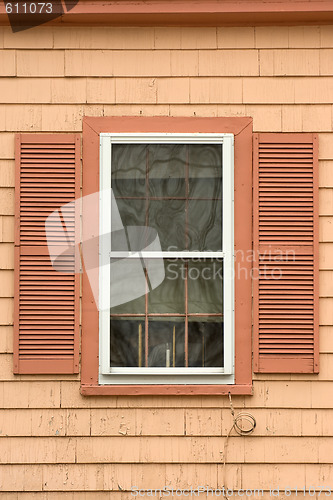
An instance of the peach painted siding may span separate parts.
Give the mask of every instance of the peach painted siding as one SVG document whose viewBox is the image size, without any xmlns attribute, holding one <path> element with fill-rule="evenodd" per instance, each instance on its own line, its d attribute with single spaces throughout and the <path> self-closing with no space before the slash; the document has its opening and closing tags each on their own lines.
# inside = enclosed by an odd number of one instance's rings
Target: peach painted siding
<svg viewBox="0 0 333 500">
<path fill-rule="evenodd" d="M 14 133 L 19 132 L 82 132 L 82 116 L 130 115 L 213 116 L 253 116 L 255 132 L 319 132 L 320 171 L 320 375 L 254 375 L 254 396 L 233 397 L 235 409 L 245 408 L 256 416 L 257 428 L 251 437 L 231 437 L 228 452 L 227 485 L 231 488 L 264 488 L 269 498 L 269 488 L 333 487 L 333 191 L 333 26 L 310 27 L 211 28 L 38 28 L 14 34 L 7 28 L 0 27 L 0 376 L 0 497 L 9 500 L 91 500 L 108 499 L 123 500 L 131 498 L 129 487 L 156 488 L 168 485 L 180 488 L 208 485 L 213 488 L 223 484 L 222 455 L 224 440 L 232 422 L 227 397 L 81 397 L 79 376 L 14 376 L 12 372 L 14 219 Z"/>
</svg>

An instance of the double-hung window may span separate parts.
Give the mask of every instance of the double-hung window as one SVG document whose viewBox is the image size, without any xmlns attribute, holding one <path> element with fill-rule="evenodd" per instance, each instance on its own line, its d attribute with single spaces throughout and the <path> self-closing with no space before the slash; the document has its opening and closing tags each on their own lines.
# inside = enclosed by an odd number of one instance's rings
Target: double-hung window
<svg viewBox="0 0 333 500">
<path fill-rule="evenodd" d="M 99 330 L 99 384 L 234 384 L 234 226 L 233 219 L 234 173 L 233 150 L 234 138 L 232 134 L 198 133 L 191 134 L 155 133 L 105 134 L 100 135 L 100 203 Z"/>
</svg>

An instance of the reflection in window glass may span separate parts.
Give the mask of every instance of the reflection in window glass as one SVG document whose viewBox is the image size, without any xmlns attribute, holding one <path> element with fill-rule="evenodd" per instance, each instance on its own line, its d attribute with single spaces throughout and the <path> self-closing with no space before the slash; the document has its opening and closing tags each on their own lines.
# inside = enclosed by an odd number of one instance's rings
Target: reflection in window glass
<svg viewBox="0 0 333 500">
<path fill-rule="evenodd" d="M 162 251 L 220 251 L 222 247 L 222 146 L 213 144 L 200 145 L 158 144 L 149 145 L 135 144 L 118 144 L 112 146 L 111 184 L 123 226 L 148 226 L 157 230 Z"/>
</svg>

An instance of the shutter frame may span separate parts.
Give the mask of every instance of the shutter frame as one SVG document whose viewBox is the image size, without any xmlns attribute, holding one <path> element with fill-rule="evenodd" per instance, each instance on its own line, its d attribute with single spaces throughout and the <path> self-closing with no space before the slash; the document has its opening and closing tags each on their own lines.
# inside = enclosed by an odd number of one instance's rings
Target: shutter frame
<svg viewBox="0 0 333 500">
<path fill-rule="evenodd" d="M 254 237 L 253 241 L 256 270 L 253 283 L 253 305 L 254 371 L 261 373 L 318 373 L 319 368 L 319 212 L 318 151 L 318 135 L 310 133 L 254 133 L 253 158 L 253 205 L 254 209 L 253 224 Z M 283 169 L 283 165 L 296 166 L 290 176 L 290 182 L 286 181 L 289 173 L 283 172 L 285 181 L 288 185 L 284 189 L 290 188 L 290 198 L 281 196 L 281 209 L 286 208 L 281 223 L 270 220 L 270 216 L 261 219 L 260 212 L 277 206 L 269 197 L 275 197 L 272 181 L 275 166 L 281 164 L 277 169 Z M 266 284 L 263 279 L 259 280 L 259 266 L 263 269 L 263 261 L 270 264 L 279 253 L 282 257 L 282 280 L 284 277 L 290 290 L 298 291 L 298 300 L 294 299 L 294 305 L 287 304 L 291 294 L 280 289 L 280 298 L 275 292 L 275 300 L 271 291 L 278 291 L 278 287 L 270 286 L 270 279 Z M 294 218 L 289 213 L 286 217 L 289 202 L 289 209 L 295 207 L 307 212 L 303 219 Z M 277 146 L 270 162 L 262 151 L 264 144 Z M 303 270 L 307 265 L 307 277 L 302 285 L 297 274 L 302 275 L 305 271 L 295 271 L 292 261 Z M 299 313 L 300 318 L 291 326 L 287 321 L 291 309 Z M 312 219 L 311 231 L 303 229 L 303 221 Z M 263 188 L 263 180 L 262 167 L 269 162 L 268 170 L 264 173 L 267 183 Z M 263 221 L 270 228 L 270 233 L 262 229 Z M 294 251 L 294 261 L 286 256 Z M 272 308 L 278 310 L 279 315 L 272 315 Z M 262 199 L 266 192 L 266 209 Z M 281 149 L 288 150 L 289 154 L 281 153 Z M 281 296 L 285 297 L 285 304 L 281 303 Z M 264 261 L 264 251 L 269 260 Z M 265 307 L 267 316 L 263 317 Z M 312 151 L 310 163 L 309 151 Z M 284 224 L 286 231 L 281 231 Z M 298 192 L 300 199 L 294 194 Z M 274 256 L 272 261 L 268 255 Z M 275 333 L 272 327 L 274 321 Z"/>
<path fill-rule="evenodd" d="M 79 372 L 79 274 L 74 272 L 63 274 L 53 270 L 45 235 L 44 223 L 47 216 L 63 204 L 80 198 L 80 147 L 81 139 L 79 134 L 51 134 L 17 134 L 15 140 L 15 243 L 14 268 L 14 363 L 13 370 L 15 374 L 73 374 Z M 79 214 L 75 211 L 71 221 L 74 228 L 75 241 L 79 241 Z M 74 265 L 74 254 L 68 257 Z M 38 272 L 38 266 L 42 266 L 43 272 Z M 55 175 L 57 182 L 52 181 Z M 62 187 L 66 182 L 66 190 Z"/>
</svg>

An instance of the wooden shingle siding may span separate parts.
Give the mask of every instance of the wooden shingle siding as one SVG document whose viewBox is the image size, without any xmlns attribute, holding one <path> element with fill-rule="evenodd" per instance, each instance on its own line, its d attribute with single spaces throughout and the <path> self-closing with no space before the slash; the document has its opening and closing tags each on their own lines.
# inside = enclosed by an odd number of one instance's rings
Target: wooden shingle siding
<svg viewBox="0 0 333 500">
<path fill-rule="evenodd" d="M 53 266 L 50 258 L 45 229 L 45 220 L 54 211 L 66 204 L 66 228 L 64 232 L 55 219 L 50 221 L 48 241 L 65 251 L 71 245 L 74 249 L 76 215 L 73 207 L 68 204 L 79 197 L 80 160 L 80 150 L 79 135 L 17 135 L 16 192 L 15 276 L 14 345 L 14 373 L 46 374 L 51 373 L 78 373 L 78 311 L 79 295 L 78 277 L 75 273 L 74 252 L 68 252 L 61 256 L 62 269 L 67 272 L 59 272 Z"/>
<path fill-rule="evenodd" d="M 232 488 L 264 488 L 264 499 L 272 499 L 269 489 L 280 486 L 280 499 L 285 498 L 284 488 L 291 488 L 290 500 L 309 499 L 310 494 L 303 495 L 303 487 L 317 487 L 317 498 L 321 487 L 333 486 L 332 444 L 329 437 L 333 435 L 333 291 L 331 274 L 333 270 L 333 127 L 332 122 L 333 26 L 271 26 L 214 28 L 148 27 L 68 27 L 63 24 L 58 27 L 43 26 L 13 34 L 9 27 L 0 28 L 1 77 L 0 132 L 0 282 L 3 287 L 14 267 L 14 133 L 82 133 L 82 116 L 252 116 L 254 132 L 317 132 L 319 137 L 320 325 L 320 374 L 253 373 L 253 396 L 231 396 L 236 413 L 244 409 L 255 416 L 257 425 L 253 436 L 231 438 L 229 459 L 227 465 L 227 487 Z M 193 436 L 193 456 L 198 457 L 198 446 L 214 446 L 217 441 L 221 450 L 232 423 L 228 396 L 84 397 L 80 394 L 80 379 L 74 375 L 13 375 L 13 300 L 12 287 L 7 286 L 6 296 L 0 295 L 0 441 L 6 463 L 0 464 L 0 499 L 7 500 L 127 500 L 132 497 L 129 486 L 148 487 L 171 485 L 177 488 L 206 484 L 211 487 L 223 485 L 221 456 L 214 455 L 214 463 L 170 464 L 179 455 L 187 436 Z M 246 61 L 248 51 L 258 50 L 259 76 L 217 76 L 210 52 L 237 50 L 235 65 L 255 70 L 252 60 Z M 90 436 L 94 437 L 99 463 L 78 463 L 70 447 L 64 463 L 58 463 L 63 457 L 61 440 L 74 442 L 82 462 Z M 140 51 L 152 53 L 157 49 L 171 52 L 170 74 L 163 77 L 155 59 L 146 58 L 144 68 L 140 64 Z M 115 64 L 116 77 L 112 76 L 112 57 L 107 68 L 101 64 L 102 56 L 93 51 L 120 50 L 127 61 L 127 78 Z M 145 437 L 133 449 L 133 456 L 143 463 L 123 463 L 130 436 Z M 161 437 L 159 463 L 150 464 L 157 443 L 152 440 L 150 454 L 145 455 L 152 435 Z M 119 437 L 114 463 L 107 463 L 104 453 L 111 453 L 109 437 Z M 80 67 L 80 56 L 88 72 L 92 68 L 97 77 L 72 73 L 73 66 Z M 49 92 L 51 79 L 61 79 L 61 73 L 67 74 L 68 87 L 58 84 Z M 82 80 L 75 101 L 69 79 Z M 194 442 L 196 437 L 211 437 L 209 444 L 202 440 Z M 228 55 L 215 55 L 226 62 Z M 180 448 L 173 446 L 178 435 Z M 319 499 L 330 497 L 322 492 Z M 84 94 L 85 82 L 89 98 Z M 98 67 L 93 64 L 97 54 Z M 295 486 L 300 488 L 296 497 Z"/>
<path fill-rule="evenodd" d="M 254 142 L 254 250 L 257 260 L 257 274 L 254 279 L 254 356 L 255 371 L 266 373 L 309 373 L 318 372 L 319 343 L 318 338 L 319 323 L 318 318 L 318 193 L 318 143 L 317 136 L 312 134 L 256 134 Z"/>
</svg>

